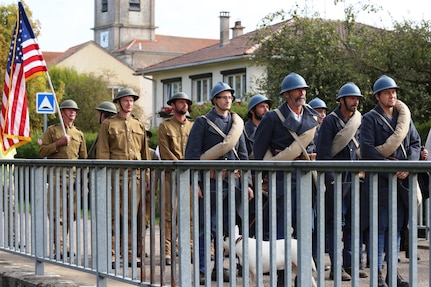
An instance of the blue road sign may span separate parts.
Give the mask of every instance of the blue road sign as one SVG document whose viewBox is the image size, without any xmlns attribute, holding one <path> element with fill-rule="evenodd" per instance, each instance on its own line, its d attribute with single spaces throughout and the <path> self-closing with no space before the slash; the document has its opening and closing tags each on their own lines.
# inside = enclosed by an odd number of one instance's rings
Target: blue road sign
<svg viewBox="0 0 431 287">
<path fill-rule="evenodd" d="M 54 95 L 51 93 L 37 93 L 36 96 L 36 107 L 37 113 L 48 114 L 56 113 L 55 112 L 55 102 Z"/>
</svg>

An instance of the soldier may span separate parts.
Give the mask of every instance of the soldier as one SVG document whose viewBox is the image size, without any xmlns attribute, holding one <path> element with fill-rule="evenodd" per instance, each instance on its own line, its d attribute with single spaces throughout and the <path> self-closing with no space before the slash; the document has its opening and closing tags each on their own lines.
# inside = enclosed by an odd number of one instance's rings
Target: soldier
<svg viewBox="0 0 431 287">
<path fill-rule="evenodd" d="M 256 130 L 265 113 L 269 111 L 272 105 L 272 101 L 266 97 L 260 94 L 255 94 L 250 100 L 248 104 L 248 119 L 244 125 L 244 132 L 249 159 L 254 159 L 253 150 L 254 139 Z M 255 234 L 255 204 L 254 200 L 251 200 L 249 209 L 251 222 L 249 234 L 252 238 Z M 267 188 L 267 181 L 268 180 L 264 179 L 263 188 L 265 191 Z M 267 197 L 264 197 L 263 201 L 263 205 L 266 206 Z M 239 272 L 241 276 L 242 270 L 239 265 Z"/>
<path fill-rule="evenodd" d="M 292 72 L 283 79 L 281 87 L 280 95 L 284 97 L 286 101 L 280 105 L 278 109 L 267 112 L 260 123 L 256 131 L 255 140 L 253 147 L 254 156 L 256 160 L 295 160 L 310 159 L 306 149 L 313 139 L 318 124 L 315 118 L 318 116 L 317 112 L 306 104 L 306 94 L 308 86 L 303 77 L 296 73 Z M 276 233 L 277 239 L 283 239 L 285 231 L 284 217 L 285 217 L 284 201 L 285 185 L 284 177 L 282 172 L 277 172 L 276 179 L 276 195 L 277 199 L 276 208 Z M 296 228 L 296 174 L 292 172 L 291 179 L 292 224 L 294 231 Z M 264 223 L 263 230 L 263 236 L 264 240 L 269 240 L 269 207 L 263 210 Z M 277 272 L 278 277 L 277 286 L 284 286 L 284 271 L 282 270 Z"/>
<path fill-rule="evenodd" d="M 248 160 L 243 131 L 244 124 L 242 119 L 236 114 L 229 111 L 234 100 L 234 91 L 227 83 L 219 82 L 212 87 L 211 98 L 214 108 L 205 115 L 197 118 L 194 123 L 189 136 L 193 140 L 187 142 L 185 153 L 185 159 L 190 160 Z M 205 266 L 204 226 L 205 218 L 204 202 L 203 198 L 205 194 L 209 194 L 210 198 L 210 221 L 211 239 L 216 239 L 217 223 L 216 217 L 218 213 L 216 209 L 216 182 L 215 173 L 213 170 L 210 174 L 210 189 L 209 193 L 202 192 L 202 174 L 200 175 L 198 188 L 199 206 L 199 259 L 200 281 L 201 285 L 205 284 L 205 274 L 207 266 Z M 223 228 L 225 235 L 227 235 L 228 217 L 228 204 L 227 200 L 228 184 L 226 180 L 223 180 Z M 224 283 L 229 281 L 229 271 L 223 268 L 223 279 Z M 214 266 L 211 276 L 211 280 L 217 280 L 217 266 Z M 249 199 L 253 198 L 253 190 L 249 187 L 248 191 L 249 195 Z M 215 247 L 219 246 L 216 242 Z M 236 183 L 239 184 L 238 178 Z"/>
<path fill-rule="evenodd" d="M 363 116 L 362 123 L 360 129 L 361 135 L 360 139 L 361 155 L 363 160 L 419 160 L 421 151 L 421 140 L 412 120 L 409 109 L 404 103 L 397 99 L 397 92 L 399 88 L 394 80 L 390 77 L 383 75 L 373 84 L 373 95 L 377 101 L 377 105 Z M 389 241 L 389 192 L 389 174 L 385 172 L 380 172 L 378 177 L 378 286 L 387 287 L 389 284 L 389 276 L 384 279 L 382 271 L 383 261 L 383 254 L 387 249 L 387 245 Z M 396 192 L 397 200 L 397 219 L 398 225 L 396 242 L 400 242 L 400 232 L 409 213 L 408 208 L 409 196 L 409 172 L 405 171 L 396 172 L 397 182 L 397 188 Z M 406 287 L 410 284 L 397 273 L 396 286 Z M 365 184 L 365 191 L 368 192 L 370 183 L 366 173 Z M 399 253 L 399 246 L 397 243 L 397 250 Z M 396 282 L 391 282 L 394 286 Z"/>
<path fill-rule="evenodd" d="M 87 154 L 86 141 L 82 132 L 74 126 L 74 121 L 79 110 L 78 106 L 74 100 L 65 100 L 59 106 L 62 119 L 66 132 L 65 134 L 61 123 L 49 126 L 46 131 L 39 147 L 39 152 L 41 157 L 45 157 L 49 159 L 87 159 Z M 64 253 L 63 244 L 63 225 L 66 224 L 66 229 L 68 233 L 70 229 L 69 222 L 66 215 L 70 214 L 69 209 L 69 204 L 63 201 L 63 196 L 61 193 L 64 189 L 69 194 L 73 191 L 73 216 L 75 221 L 76 215 L 76 190 L 69 190 L 74 187 L 69 185 L 64 188 L 61 184 L 64 180 L 60 179 L 60 194 L 57 194 L 55 186 L 50 186 L 48 192 L 52 194 L 54 202 L 56 202 L 56 197 L 60 196 L 59 200 L 60 204 L 59 209 L 60 210 L 59 223 L 54 215 L 54 210 L 49 210 L 49 216 L 53 216 L 54 230 L 54 253 L 56 257 L 58 250 L 61 258 Z M 59 224 L 59 230 L 60 238 L 59 246 L 57 246 L 57 224 Z M 63 204 L 66 204 L 66 214 L 63 214 Z M 68 171 L 66 175 L 68 178 Z"/>
<path fill-rule="evenodd" d="M 248 152 L 249 159 L 253 159 L 253 148 L 254 138 L 257 127 L 262 119 L 265 113 L 270 110 L 273 102 L 266 97 L 260 94 L 255 94 L 250 100 L 248 104 L 248 119 L 244 126 L 244 132 L 246 140 L 246 144 Z"/>
<path fill-rule="evenodd" d="M 97 106 L 96 109 L 98 112 L 99 124 L 103 124 L 104 120 L 111 117 L 117 113 L 117 111 L 116 107 L 114 103 L 108 101 L 104 101 Z M 95 159 L 96 157 L 96 147 L 98 139 L 98 135 L 97 137 L 90 148 L 88 152 L 88 158 L 91 159 Z"/>
<path fill-rule="evenodd" d="M 316 156 L 317 142 L 319 132 L 322 122 L 326 116 L 327 110 L 328 109 L 326 104 L 323 100 L 318 97 L 316 97 L 307 104 L 311 107 L 320 115 L 317 118 L 318 124 L 313 141 L 309 145 L 307 148 L 307 151 L 314 160 Z M 317 205 L 317 191 L 313 187 L 313 211 L 314 209 L 313 216 L 313 228 L 312 239 L 313 243 L 312 248 L 312 252 L 314 260 L 317 260 L 317 243 L 318 237 L 316 225 L 315 223 L 317 218 L 317 211 L 316 213 Z M 325 270 L 329 270 L 331 265 L 325 265 Z"/>
<path fill-rule="evenodd" d="M 320 125 L 325 117 L 326 117 L 327 112 L 327 108 L 328 109 L 326 104 L 323 100 L 318 97 L 312 99 L 309 103 L 310 106 L 319 113 L 320 116 L 317 119 L 317 120 L 319 124 Z"/>
<path fill-rule="evenodd" d="M 361 113 L 357 110 L 362 96 L 359 87 L 350 81 L 340 88 L 336 100 L 340 105 L 324 119 L 320 127 L 317 145 L 317 160 L 359 160 L 359 129 L 361 122 Z M 351 230 L 352 232 L 351 187 L 352 175 L 348 172 L 343 173 L 342 199 L 343 243 L 343 267 L 341 271 L 342 281 L 350 281 L 352 272 L 352 245 Z M 334 262 L 334 247 L 336 243 L 334 236 L 334 222 L 335 218 L 334 211 L 334 172 L 325 172 L 325 181 L 326 191 L 325 193 L 326 215 L 325 219 L 329 253 L 331 264 Z M 365 271 L 359 270 L 359 278 L 365 278 L 369 276 Z M 334 269 L 332 264 L 329 278 L 334 280 Z M 362 236 L 359 243 L 362 245 Z M 360 246 L 356 247 L 360 250 Z"/>
<path fill-rule="evenodd" d="M 99 133 L 99 137 L 96 148 L 96 159 L 131 160 L 150 160 L 148 142 L 144 125 L 140 121 L 133 117 L 131 113 L 133 109 L 134 103 L 139 97 L 132 89 L 124 88 L 119 91 L 113 101 L 119 108 L 118 113 L 114 116 L 104 121 L 101 125 Z M 137 217 L 137 213 L 132 215 L 132 204 L 135 204 L 135 210 L 137 210 L 140 202 L 140 170 L 137 171 L 136 201 L 132 202 L 132 193 L 131 179 L 132 173 L 130 169 L 128 177 L 129 183 L 128 190 L 124 191 L 122 181 L 127 179 L 120 178 L 119 190 L 120 190 L 119 202 L 120 212 L 120 227 L 122 224 L 124 215 L 128 217 L 128 224 L 119 230 L 128 230 L 128 261 L 131 266 L 132 260 L 132 225 L 131 227 L 132 217 Z M 122 232 L 120 232 L 120 238 L 115 238 L 115 222 L 114 218 L 115 212 L 114 206 L 115 198 L 114 192 L 112 192 L 112 253 L 113 267 L 115 267 L 115 241 L 120 240 L 120 250 L 122 250 L 123 241 L 122 236 Z M 128 215 L 123 214 L 123 192 L 127 192 L 129 201 L 128 205 Z M 149 190 L 149 174 L 147 169 L 146 174 L 146 190 Z M 136 263 L 139 268 L 141 262 L 140 258 L 136 258 Z"/>
<path fill-rule="evenodd" d="M 187 94 L 183 92 L 179 92 L 172 96 L 166 103 L 172 107 L 173 116 L 160 123 L 158 134 L 158 143 L 161 160 L 184 160 L 185 149 L 193 122 L 186 117 L 192 103 Z M 172 197 L 176 198 L 176 184 L 170 182 L 171 174 L 171 171 L 166 169 L 165 174 L 165 243 L 166 265 L 171 265 L 171 259 L 176 253 L 175 247 L 173 251 L 171 249 L 173 234 L 177 230 L 171 231 L 172 223 L 176 226 L 176 222 L 172 222 L 173 214 L 177 214 L 177 206 L 171 206 Z"/>
<path fill-rule="evenodd" d="M 312 107 L 319 115 L 317 118 L 318 126 L 313 140 L 307 148 L 308 153 L 312 154 L 315 158 L 316 149 L 316 145 L 320 127 L 324 118 L 326 117 L 327 110 L 327 106 L 325 102 L 321 99 L 317 97 L 313 99 L 308 103 L 310 107 Z"/>
</svg>

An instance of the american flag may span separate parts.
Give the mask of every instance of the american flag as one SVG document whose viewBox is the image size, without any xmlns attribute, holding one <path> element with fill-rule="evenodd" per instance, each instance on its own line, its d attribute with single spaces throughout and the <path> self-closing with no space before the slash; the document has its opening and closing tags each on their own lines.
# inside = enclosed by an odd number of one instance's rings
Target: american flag
<svg viewBox="0 0 431 287">
<path fill-rule="evenodd" d="M 2 152 L 6 154 L 12 149 L 31 141 L 28 108 L 26 93 L 26 81 L 42 73 L 47 71 L 46 64 L 36 39 L 31 25 L 21 2 L 18 2 L 18 18 L 14 30 L 10 46 L 2 98 L 2 106 L 0 118 L 0 125 L 1 139 L 3 148 Z"/>
</svg>

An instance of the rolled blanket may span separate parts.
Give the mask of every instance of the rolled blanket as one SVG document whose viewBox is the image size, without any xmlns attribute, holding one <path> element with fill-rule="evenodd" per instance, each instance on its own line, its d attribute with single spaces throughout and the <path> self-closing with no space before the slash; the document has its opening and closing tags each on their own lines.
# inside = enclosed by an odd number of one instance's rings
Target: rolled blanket
<svg viewBox="0 0 431 287">
<path fill-rule="evenodd" d="M 396 127 L 392 135 L 387 138 L 384 144 L 375 147 L 379 153 L 385 157 L 389 157 L 401 144 L 407 135 L 410 126 L 411 114 L 409 109 L 406 104 L 399 100 L 397 100 L 395 107 L 399 113 Z"/>
<path fill-rule="evenodd" d="M 359 128 L 361 123 L 361 113 L 356 110 L 354 114 L 347 122 L 343 127 L 334 137 L 333 142 L 331 149 L 331 156 L 333 157 L 346 147 L 349 142 L 355 137 L 356 132 Z M 344 124 L 334 112 L 331 113 L 339 119 L 340 123 Z"/>
<path fill-rule="evenodd" d="M 206 151 L 200 156 L 200 160 L 214 160 L 219 158 L 233 149 L 237 143 L 243 131 L 244 127 L 244 123 L 242 119 L 238 114 L 231 112 L 232 120 L 233 121 L 232 126 L 229 132 L 226 136 L 223 141 L 215 145 Z"/>
</svg>

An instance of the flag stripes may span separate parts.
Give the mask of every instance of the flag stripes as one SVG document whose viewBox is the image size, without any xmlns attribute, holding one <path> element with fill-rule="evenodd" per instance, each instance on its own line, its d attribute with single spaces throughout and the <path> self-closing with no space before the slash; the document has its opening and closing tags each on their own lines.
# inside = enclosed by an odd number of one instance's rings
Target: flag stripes
<svg viewBox="0 0 431 287">
<path fill-rule="evenodd" d="M 18 18 L 14 30 L 11 41 L 2 98 L 2 105 L 0 119 L 0 129 L 3 148 L 3 153 L 7 153 L 10 150 L 28 142 L 31 141 L 30 132 L 28 105 L 26 94 L 26 81 L 42 73 L 47 71 L 46 64 L 23 6 L 21 2 L 18 2 Z"/>
</svg>

